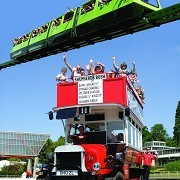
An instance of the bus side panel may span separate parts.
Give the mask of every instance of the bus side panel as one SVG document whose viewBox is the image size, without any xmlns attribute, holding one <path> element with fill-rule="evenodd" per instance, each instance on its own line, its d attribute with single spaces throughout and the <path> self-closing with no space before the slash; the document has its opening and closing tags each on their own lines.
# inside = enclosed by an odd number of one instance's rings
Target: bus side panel
<svg viewBox="0 0 180 180">
<path fill-rule="evenodd" d="M 124 106 L 127 106 L 127 101 L 126 82 L 126 77 L 121 77 L 123 78 L 111 78 L 103 80 L 103 103 L 107 104 L 114 103 L 120 104 Z M 71 83 L 67 83 L 57 84 L 57 107 L 59 108 L 69 106 L 74 106 L 78 105 L 78 83 L 77 83 L 69 82 Z"/>
<path fill-rule="evenodd" d="M 78 95 L 77 97 L 78 91 L 78 87 L 77 83 L 63 83 L 61 84 L 57 84 L 57 107 L 74 106 L 76 106 L 78 101 Z"/>
<path fill-rule="evenodd" d="M 127 102 L 126 89 L 126 77 L 121 77 L 123 78 L 115 78 L 105 79 L 104 82 L 104 103 L 117 103 L 121 104 L 125 106 L 127 106 Z"/>
</svg>

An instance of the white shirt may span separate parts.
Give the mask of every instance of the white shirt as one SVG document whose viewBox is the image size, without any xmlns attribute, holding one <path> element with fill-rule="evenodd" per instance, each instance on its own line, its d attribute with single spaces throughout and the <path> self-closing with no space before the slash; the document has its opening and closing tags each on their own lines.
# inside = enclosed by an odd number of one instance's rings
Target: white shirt
<svg viewBox="0 0 180 180">
<path fill-rule="evenodd" d="M 59 73 L 56 77 L 57 82 L 58 80 L 58 83 L 63 83 L 68 82 L 68 77 L 61 73 L 60 75 Z"/>
</svg>

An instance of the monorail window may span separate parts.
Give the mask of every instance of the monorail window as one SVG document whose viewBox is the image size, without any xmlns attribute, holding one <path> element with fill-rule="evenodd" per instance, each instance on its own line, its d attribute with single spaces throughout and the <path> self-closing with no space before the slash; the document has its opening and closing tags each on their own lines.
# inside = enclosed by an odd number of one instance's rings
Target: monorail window
<svg viewBox="0 0 180 180">
<path fill-rule="evenodd" d="M 85 14 L 90 11 L 94 9 L 95 4 L 95 0 L 91 0 L 93 1 L 90 1 L 86 3 L 82 6 L 81 13 L 81 14 Z"/>
<path fill-rule="evenodd" d="M 99 0 L 98 2 L 98 6 L 102 6 L 101 7 L 107 3 L 113 0 Z"/>
<path fill-rule="evenodd" d="M 61 17 L 54 19 L 52 22 L 52 27 L 55 28 L 61 24 L 62 18 L 63 17 Z"/>
<path fill-rule="evenodd" d="M 120 120 L 121 121 L 117 121 L 107 122 L 107 142 L 110 143 L 115 143 L 124 142 L 124 121 Z"/>
<path fill-rule="evenodd" d="M 49 26 L 49 24 L 48 23 L 44 25 L 39 28 L 39 33 L 43 33 L 46 32 Z"/>
<path fill-rule="evenodd" d="M 159 5 L 157 0 L 141 0 L 144 2 L 148 4 L 152 5 L 156 7 L 160 6 Z"/>
<path fill-rule="evenodd" d="M 85 121 L 100 121 L 103 120 L 101 121 L 105 120 L 105 114 L 104 113 L 102 114 L 85 114 Z"/>
<path fill-rule="evenodd" d="M 64 16 L 64 22 L 63 20 L 64 23 L 70 21 L 73 17 L 75 10 L 70 8 L 68 8 L 68 9 Z"/>
</svg>

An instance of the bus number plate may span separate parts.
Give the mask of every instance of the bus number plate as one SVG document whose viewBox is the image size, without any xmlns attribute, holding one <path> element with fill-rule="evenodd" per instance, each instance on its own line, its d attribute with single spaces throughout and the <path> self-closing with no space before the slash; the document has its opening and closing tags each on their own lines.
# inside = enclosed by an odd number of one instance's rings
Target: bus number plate
<svg viewBox="0 0 180 180">
<path fill-rule="evenodd" d="M 61 171 L 57 171 L 56 175 L 61 176 L 78 176 L 78 170 L 59 170 Z"/>
</svg>

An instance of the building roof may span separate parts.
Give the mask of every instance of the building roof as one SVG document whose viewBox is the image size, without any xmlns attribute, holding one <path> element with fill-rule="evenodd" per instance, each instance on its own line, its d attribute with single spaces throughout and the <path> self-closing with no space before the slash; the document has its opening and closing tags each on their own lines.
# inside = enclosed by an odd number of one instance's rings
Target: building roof
<svg viewBox="0 0 180 180">
<path fill-rule="evenodd" d="M 38 156 L 39 154 L 39 153 L 47 140 L 48 138 L 49 140 L 50 136 L 49 134 L 40 134 L 30 133 L 12 132 L 8 132 L 0 131 L 0 157 L 31 157 Z"/>
</svg>

